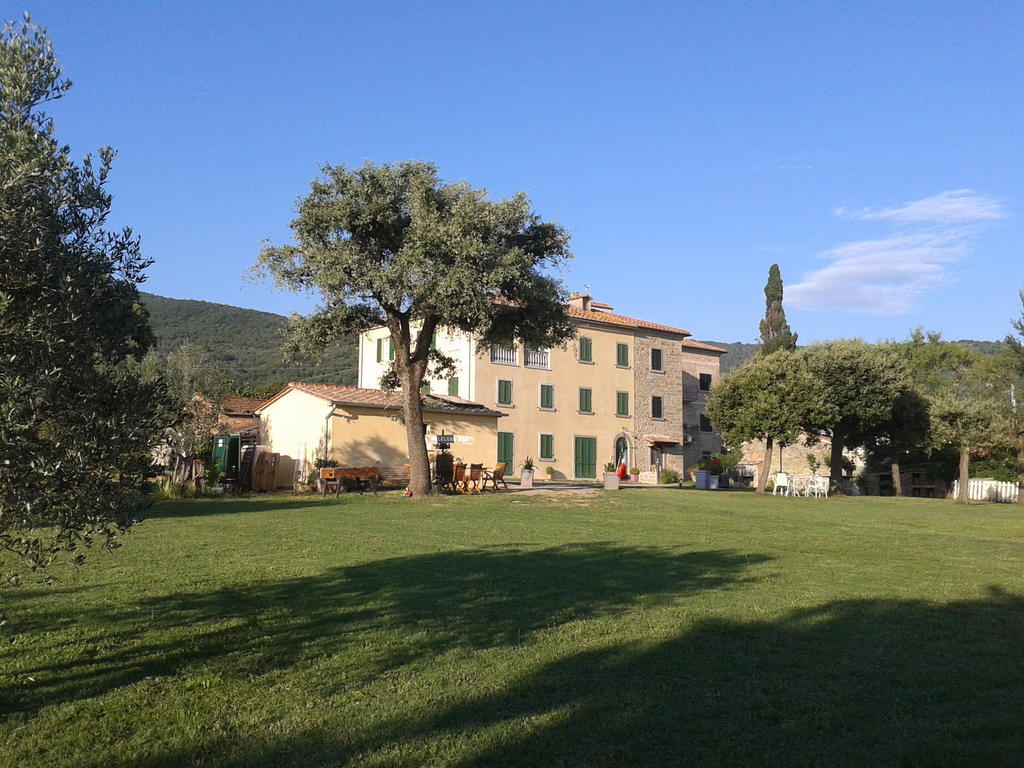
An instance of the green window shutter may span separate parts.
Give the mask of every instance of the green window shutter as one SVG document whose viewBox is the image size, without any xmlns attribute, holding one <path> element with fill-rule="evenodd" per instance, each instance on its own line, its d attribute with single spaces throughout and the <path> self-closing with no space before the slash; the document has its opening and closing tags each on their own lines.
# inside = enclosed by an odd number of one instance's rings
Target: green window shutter
<svg viewBox="0 0 1024 768">
<path fill-rule="evenodd" d="M 432 335 L 431 343 L 429 348 L 432 350 L 435 350 L 436 348 L 437 337 L 436 332 Z"/>
<path fill-rule="evenodd" d="M 497 403 L 503 405 L 512 405 L 512 380 L 498 380 L 497 397 Z"/>
<path fill-rule="evenodd" d="M 592 410 L 592 390 L 588 388 L 579 388 L 579 411 L 585 413 L 590 413 Z"/>
<path fill-rule="evenodd" d="M 382 362 L 383 357 L 382 354 L 383 339 L 378 338 L 376 341 L 376 360 L 378 363 Z"/>
<path fill-rule="evenodd" d="M 394 362 L 395 356 L 395 346 L 393 338 L 389 337 L 389 360 Z"/>
<path fill-rule="evenodd" d="M 498 432 L 497 437 L 497 461 L 511 464 L 513 460 L 514 442 L 514 434 L 506 432 Z"/>
<path fill-rule="evenodd" d="M 448 394 L 451 396 L 458 396 L 459 392 L 459 381 L 458 377 L 453 377 L 448 380 Z"/>
<path fill-rule="evenodd" d="M 540 407 L 543 408 L 550 409 L 554 408 L 553 401 L 553 385 L 541 385 L 540 394 Z"/>
<path fill-rule="evenodd" d="M 574 469 L 576 478 L 596 478 L 596 438 L 576 437 L 575 442 Z"/>
<path fill-rule="evenodd" d="M 540 459 L 554 459 L 554 444 L 553 435 L 549 434 L 540 434 Z"/>
<path fill-rule="evenodd" d="M 629 393 L 620 392 L 616 394 L 616 414 L 620 416 L 627 416 L 629 413 Z"/>
<path fill-rule="evenodd" d="M 618 343 L 616 352 L 617 356 L 617 365 L 625 367 L 629 365 L 629 346 L 624 343 Z"/>
<path fill-rule="evenodd" d="M 424 380 L 421 384 L 420 391 L 421 393 L 428 394 L 430 391 L 430 383 L 428 380 Z"/>
<path fill-rule="evenodd" d="M 583 361 L 592 362 L 592 340 L 588 337 L 581 337 L 579 341 L 579 359 Z"/>
</svg>

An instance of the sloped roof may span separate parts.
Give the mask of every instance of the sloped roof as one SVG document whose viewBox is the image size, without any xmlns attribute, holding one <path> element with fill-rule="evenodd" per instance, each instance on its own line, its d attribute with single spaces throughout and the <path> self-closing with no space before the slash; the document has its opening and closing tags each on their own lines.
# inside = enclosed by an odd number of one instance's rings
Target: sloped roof
<svg viewBox="0 0 1024 768">
<path fill-rule="evenodd" d="M 395 391 L 372 389 L 349 386 L 316 383 L 290 382 L 282 391 L 262 404 L 261 409 L 291 390 L 298 390 L 338 405 L 348 405 L 397 410 L 402 407 L 401 392 Z M 505 414 L 489 409 L 478 403 L 454 396 L 426 394 L 421 394 L 422 409 L 431 412 L 440 412 L 501 417 Z"/>
<path fill-rule="evenodd" d="M 689 339 L 685 339 L 681 342 L 683 347 L 724 354 L 728 352 L 728 350 L 718 347 L 700 342 Z"/>
<path fill-rule="evenodd" d="M 566 313 L 573 318 L 599 323 L 632 328 L 639 328 L 655 330 L 676 334 L 683 336 L 690 336 L 690 331 L 629 317 L 606 311 L 588 311 L 569 305 Z"/>
<path fill-rule="evenodd" d="M 659 435 L 645 434 L 644 437 L 648 445 L 666 444 L 677 445 L 681 440 L 665 435 Z"/>
<path fill-rule="evenodd" d="M 255 398 L 235 396 L 229 396 L 221 399 L 221 405 L 225 413 L 229 415 L 253 415 L 256 409 L 263 404 L 264 400 L 260 398 Z"/>
</svg>

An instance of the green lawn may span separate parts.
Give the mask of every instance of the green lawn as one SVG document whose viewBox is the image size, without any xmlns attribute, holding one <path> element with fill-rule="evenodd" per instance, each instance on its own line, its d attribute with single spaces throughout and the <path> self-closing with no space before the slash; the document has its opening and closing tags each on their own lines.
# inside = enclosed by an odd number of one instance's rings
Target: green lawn
<svg viewBox="0 0 1024 768">
<path fill-rule="evenodd" d="M 1020 765 L 1024 760 L 1024 519 L 1018 507 L 891 499 L 758 499 L 749 494 L 632 490 L 591 496 L 442 498 L 419 503 L 398 497 L 272 498 L 161 503 L 116 553 L 95 555 L 81 573 L 61 572 L 55 587 L 28 586 L 0 592 L 9 623 L 0 630 L 0 766 L 320 766 L 921 765 Z"/>
</svg>

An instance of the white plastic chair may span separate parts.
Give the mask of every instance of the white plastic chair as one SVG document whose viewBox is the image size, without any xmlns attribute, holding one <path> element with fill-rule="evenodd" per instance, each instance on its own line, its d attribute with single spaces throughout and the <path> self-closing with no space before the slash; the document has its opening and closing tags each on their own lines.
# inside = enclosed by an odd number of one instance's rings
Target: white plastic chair
<svg viewBox="0 0 1024 768">
<path fill-rule="evenodd" d="M 775 474 L 772 496 L 776 495 L 776 493 L 781 491 L 782 495 L 789 495 L 790 489 L 790 484 L 788 474 L 781 472 Z"/>
<path fill-rule="evenodd" d="M 812 495 L 817 498 L 823 495 L 826 499 L 828 496 L 830 479 L 825 477 L 816 476 L 811 478 L 808 483 L 808 495 Z"/>
</svg>

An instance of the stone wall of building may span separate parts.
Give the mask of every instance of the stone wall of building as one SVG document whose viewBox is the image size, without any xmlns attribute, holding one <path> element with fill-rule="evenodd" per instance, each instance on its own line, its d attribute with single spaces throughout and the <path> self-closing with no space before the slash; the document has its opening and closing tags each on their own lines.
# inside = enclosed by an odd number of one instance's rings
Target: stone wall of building
<svg viewBox="0 0 1024 768">
<path fill-rule="evenodd" d="M 662 335 L 652 331 L 638 331 L 634 338 L 634 389 L 636 400 L 634 424 L 640 459 L 638 469 L 647 470 L 660 452 L 662 468 L 683 472 L 683 403 L 680 383 L 683 370 L 680 344 L 677 336 Z M 651 367 L 652 349 L 661 349 L 662 371 L 656 371 Z M 652 417 L 652 399 L 655 395 L 662 397 L 662 418 Z M 644 435 L 668 437 L 672 444 L 648 445 Z"/>
<path fill-rule="evenodd" d="M 809 454 L 818 461 L 817 475 L 828 476 L 831 450 L 831 438 L 825 435 L 815 440 L 810 440 L 803 434 L 797 442 L 783 446 L 775 445 L 772 452 L 769 477 L 780 471 L 796 477 L 805 477 L 813 474 L 808 459 Z M 741 463 L 753 467 L 753 484 L 757 482 L 765 452 L 764 440 L 745 442 L 742 447 L 743 454 Z M 844 455 L 854 466 L 853 476 L 861 474 L 865 466 L 863 452 L 859 450 L 845 450 Z"/>
<path fill-rule="evenodd" d="M 720 377 L 720 353 L 685 347 L 681 350 L 682 386 L 684 407 L 683 414 L 684 431 L 688 442 L 684 445 L 684 459 L 687 470 L 691 469 L 704 456 L 716 454 L 722 452 L 722 442 L 720 436 L 713 431 L 709 432 L 701 430 L 701 416 L 704 412 L 706 398 L 708 393 L 700 390 L 699 381 L 701 373 L 711 374 L 713 387 Z"/>
</svg>

